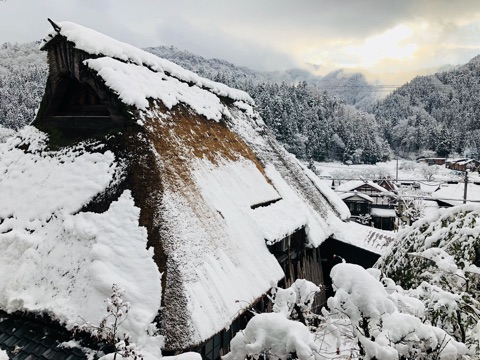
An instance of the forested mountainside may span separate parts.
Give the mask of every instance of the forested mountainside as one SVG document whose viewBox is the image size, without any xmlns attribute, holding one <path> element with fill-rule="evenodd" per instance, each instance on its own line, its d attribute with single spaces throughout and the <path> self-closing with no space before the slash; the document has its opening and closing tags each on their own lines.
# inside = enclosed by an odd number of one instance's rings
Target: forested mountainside
<svg viewBox="0 0 480 360">
<path fill-rule="evenodd" d="M 478 156 L 480 143 L 480 55 L 465 65 L 453 70 L 438 73 L 434 75 L 417 77 L 395 91 L 378 104 L 374 111 L 383 137 L 387 140 L 394 150 L 398 150 L 402 154 L 426 152 L 435 153 L 439 156 L 447 156 L 452 153 L 474 157 Z"/>
<path fill-rule="evenodd" d="M 366 80 L 361 76 L 337 72 L 325 77 L 325 86 L 321 86 L 322 79 L 305 71 L 296 69 L 283 72 L 266 73 L 236 66 L 223 60 L 214 59 L 208 60 L 185 51 L 181 51 L 171 47 L 158 47 L 146 49 L 154 54 L 172 61 L 203 76 L 246 91 L 255 99 L 261 115 L 287 149 L 302 159 L 325 160 L 337 160 L 373 163 L 389 156 L 389 147 L 378 136 L 379 132 L 373 116 L 361 113 L 339 96 L 335 97 L 329 92 L 337 90 L 342 92 L 347 100 L 358 103 L 362 100 L 355 89 L 359 87 L 366 88 Z M 39 51 L 36 43 L 28 44 L 4 44 L 0 50 L 0 125 L 13 129 L 19 129 L 33 120 L 35 108 L 39 105 L 45 84 L 47 73 L 45 54 Z M 329 93 L 321 87 L 328 88 Z"/>
</svg>

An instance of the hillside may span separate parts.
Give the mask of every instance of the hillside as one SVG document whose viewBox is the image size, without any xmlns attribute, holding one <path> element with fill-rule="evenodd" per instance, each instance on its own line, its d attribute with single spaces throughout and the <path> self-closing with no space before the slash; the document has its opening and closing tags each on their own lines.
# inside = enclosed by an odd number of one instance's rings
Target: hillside
<svg viewBox="0 0 480 360">
<path fill-rule="evenodd" d="M 306 82 L 328 92 L 332 96 L 337 96 L 349 104 L 354 105 L 363 104 L 361 108 L 370 104 L 378 98 L 373 85 L 369 83 L 362 74 L 358 73 L 347 72 L 342 69 L 336 70 L 324 76 L 316 75 L 308 70 L 295 68 L 281 71 L 274 71 L 268 72 L 255 70 L 245 67 L 236 66 L 228 61 L 217 59 L 207 59 L 185 50 L 181 50 L 172 46 L 157 46 L 144 49 L 158 56 L 169 60 L 177 64 L 198 74 L 211 79 L 215 78 L 230 85 L 242 88 L 246 87 L 248 83 L 252 83 L 256 85 L 262 83 L 275 83 L 279 84 L 284 83 L 291 85 Z"/>
<path fill-rule="evenodd" d="M 378 104 L 374 111 L 383 135 L 394 149 L 398 150 L 401 154 L 416 153 L 427 151 L 435 153 L 439 156 L 448 156 L 453 153 L 470 156 L 477 156 L 480 143 L 480 100 L 478 96 L 480 89 L 480 58 L 478 56 L 465 65 L 450 71 L 440 72 L 434 75 L 417 77 L 394 92 Z"/>
</svg>

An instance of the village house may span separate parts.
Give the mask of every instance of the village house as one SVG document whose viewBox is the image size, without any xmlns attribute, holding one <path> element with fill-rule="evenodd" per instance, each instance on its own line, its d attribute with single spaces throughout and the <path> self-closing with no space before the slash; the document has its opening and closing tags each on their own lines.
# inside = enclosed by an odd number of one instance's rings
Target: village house
<svg viewBox="0 0 480 360">
<path fill-rule="evenodd" d="M 450 207 L 463 204 L 464 200 L 465 190 L 465 184 L 461 182 L 456 183 L 452 184 L 445 183 L 440 185 L 437 190 L 431 193 L 431 196 L 434 201 L 436 201 L 439 207 Z M 475 183 L 467 183 L 467 196 L 466 201 L 480 202 L 480 185 Z"/>
<path fill-rule="evenodd" d="M 394 230 L 396 226 L 396 214 L 395 210 L 396 198 L 395 194 L 376 183 L 372 181 L 352 180 L 337 186 L 335 190 L 349 208 L 353 220 L 367 225 L 371 225 L 382 230 Z"/>
<path fill-rule="evenodd" d="M 446 158 L 437 158 L 425 157 L 421 157 L 416 159 L 417 163 L 421 163 L 429 165 L 429 166 L 434 165 L 445 165 L 447 160 Z"/>
<path fill-rule="evenodd" d="M 463 158 L 461 159 L 449 159 L 445 164 L 446 167 L 452 170 L 455 170 L 460 172 L 471 171 L 478 171 L 480 164 L 480 162 L 474 159 Z"/>
<path fill-rule="evenodd" d="M 0 235 L 13 242 L 15 233 L 21 232 L 27 246 L 37 246 L 28 254 L 36 259 L 24 264 L 23 254 L 8 259 L 17 272 L 4 280 L 9 291 L 0 294 L 0 304 L 6 304 L 2 317 L 9 320 L 17 311 L 26 316 L 42 315 L 40 320 L 69 330 L 78 322 L 99 323 L 110 288 L 114 282 L 127 289 L 126 298 L 132 305 L 128 320 L 122 324 L 121 331 L 128 332 L 139 349 L 153 349 L 151 342 L 162 336 L 164 355 L 196 350 L 206 359 L 216 360 L 229 349 L 230 338 L 248 321 L 250 307 L 263 308 L 265 295 L 277 284 L 288 286 L 297 278 L 305 278 L 319 285 L 324 281 L 320 244 L 340 230 L 350 216 L 346 205 L 307 168 L 278 144 L 257 113 L 252 99 L 245 93 L 200 77 L 172 63 L 74 23 L 51 21 L 53 29 L 41 45 L 48 55 L 49 75 L 41 105 L 33 124 L 8 146 L 20 158 L 32 159 L 30 167 L 46 178 L 31 183 L 28 190 L 35 194 L 49 191 L 48 208 L 29 210 L 28 219 L 21 222 L 22 212 L 8 221 L 11 230 Z M 356 191 L 377 206 L 390 204 L 389 193 L 375 184 L 362 184 L 347 191 Z M 0 335 L 0 347 L 23 358 L 30 355 L 18 339 Z M 26 196 L 1 203 L 11 214 L 33 203 Z M 0 185 L 10 192 L 23 191 L 22 185 L 29 180 L 20 176 L 10 182 L 5 175 Z M 52 340 L 45 351 L 58 351 L 60 340 Z M 38 282 L 24 283 L 25 279 L 38 277 Z M 69 180 L 53 186 L 62 176 Z M 31 291 L 40 283 L 42 291 Z M 4 166 L 21 166 L 21 161 Z M 68 262 L 57 260 L 69 256 Z M 317 301 L 325 301 L 321 293 Z"/>
</svg>

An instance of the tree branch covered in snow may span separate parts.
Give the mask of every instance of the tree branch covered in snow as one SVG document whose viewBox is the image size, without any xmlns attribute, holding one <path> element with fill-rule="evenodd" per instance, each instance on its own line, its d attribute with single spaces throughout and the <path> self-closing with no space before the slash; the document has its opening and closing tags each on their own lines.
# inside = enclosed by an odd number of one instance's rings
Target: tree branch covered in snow
<svg viewBox="0 0 480 360">
<path fill-rule="evenodd" d="M 342 358 L 388 360 L 439 359 L 446 360 L 469 359 L 467 346 L 457 341 L 443 330 L 425 321 L 425 307 L 420 300 L 410 296 L 390 279 L 381 277 L 380 271 L 375 269 L 366 270 L 357 265 L 342 263 L 333 268 L 331 274 L 336 294 L 328 300 L 328 310 L 324 308 L 321 315 L 310 314 L 306 324 L 294 320 L 293 305 L 299 303 L 299 294 L 293 290 L 300 284 L 309 284 L 303 280 L 299 280 L 287 289 L 276 289 L 273 299 L 273 313 L 258 314 L 250 321 L 244 331 L 239 332 L 231 343 L 231 352 L 225 356 L 223 360 L 242 360 L 248 357 L 271 359 L 288 359 L 313 360 Z M 308 315 L 308 307 L 304 309 Z"/>
<path fill-rule="evenodd" d="M 130 303 L 123 300 L 124 289 L 113 283 L 111 297 L 106 299 L 107 307 L 107 315 L 100 321 L 99 325 L 95 325 L 88 323 L 78 326 L 73 330 L 82 331 L 86 331 L 90 333 L 96 338 L 98 342 L 104 342 L 112 351 L 113 355 L 112 359 L 117 360 L 117 353 L 124 359 L 143 360 L 143 356 L 137 352 L 135 344 L 130 341 L 130 335 L 127 333 L 119 334 L 119 327 L 127 318 L 130 307 Z M 104 356 L 103 360 L 108 359 Z"/>
<path fill-rule="evenodd" d="M 426 305 L 425 319 L 443 329 L 458 341 L 465 342 L 476 356 L 480 355 L 479 343 L 480 335 L 478 325 L 480 318 L 480 308 L 478 284 L 480 283 L 479 269 L 480 247 L 480 227 L 478 223 L 480 212 L 479 206 L 465 205 L 441 211 L 436 215 L 428 219 L 422 219 L 400 233 L 395 243 L 388 253 L 381 258 L 377 265 L 388 276 L 405 288 L 409 295 L 419 299 Z"/>
</svg>

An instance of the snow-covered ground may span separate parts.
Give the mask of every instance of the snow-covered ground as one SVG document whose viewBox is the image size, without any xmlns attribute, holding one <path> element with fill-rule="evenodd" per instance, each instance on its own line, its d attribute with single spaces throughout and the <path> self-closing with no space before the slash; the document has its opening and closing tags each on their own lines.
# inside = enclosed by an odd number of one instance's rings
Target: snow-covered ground
<svg viewBox="0 0 480 360">
<path fill-rule="evenodd" d="M 464 187 L 464 174 L 460 172 L 446 168 L 446 166 L 421 164 L 410 160 L 398 160 L 398 180 L 397 184 L 404 185 L 400 194 L 403 196 L 431 197 L 436 199 L 449 200 L 445 202 L 455 205 L 462 203 Z M 333 181 L 336 186 L 350 179 L 359 179 L 368 180 L 384 178 L 397 179 L 397 161 L 393 160 L 388 162 L 382 162 L 375 165 L 367 165 L 363 164 L 353 165 L 347 165 L 337 162 L 315 162 L 316 172 L 323 182 L 331 186 Z M 468 183 L 467 200 L 476 202 L 480 201 L 480 176 L 478 172 L 469 172 L 468 177 Z M 432 208 L 430 202 L 427 207 Z M 415 187 L 407 186 L 415 184 Z"/>
<path fill-rule="evenodd" d="M 339 162 L 316 162 L 315 166 L 320 177 L 325 177 L 349 179 L 375 179 L 387 176 L 395 181 L 397 173 L 397 160 L 392 160 L 387 162 L 380 162 L 374 165 L 361 164 L 355 165 L 346 165 Z M 456 171 L 448 169 L 444 166 L 434 165 L 430 166 L 413 161 L 400 159 L 398 162 L 398 181 L 416 181 L 420 182 L 433 181 L 439 182 L 450 181 L 463 181 L 463 175 Z M 479 173 L 470 173 L 469 178 L 473 181 L 480 181 Z"/>
</svg>

